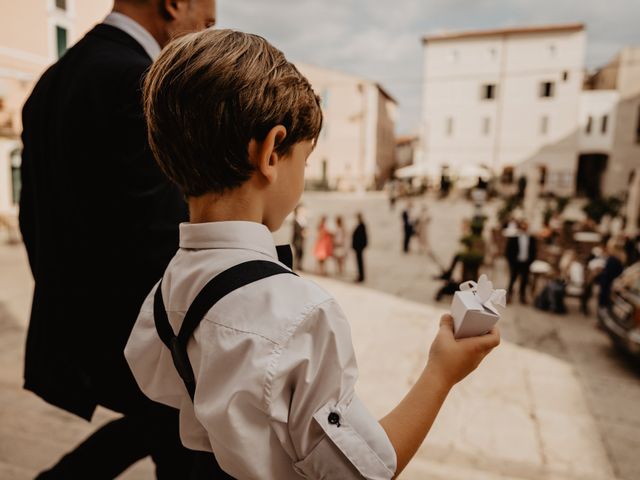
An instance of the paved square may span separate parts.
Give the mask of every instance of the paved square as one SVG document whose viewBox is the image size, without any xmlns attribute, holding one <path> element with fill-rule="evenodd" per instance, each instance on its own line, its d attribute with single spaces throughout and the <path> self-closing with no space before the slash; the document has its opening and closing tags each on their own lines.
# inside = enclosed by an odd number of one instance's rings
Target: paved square
<svg viewBox="0 0 640 480">
<path fill-rule="evenodd" d="M 500 479 L 599 480 L 640 478 L 640 382 L 637 374 L 611 349 L 608 339 L 595 326 L 595 319 L 574 313 L 564 316 L 549 315 L 518 304 L 510 306 L 501 320 L 504 343 L 473 374 L 454 389 L 427 440 L 401 478 L 406 479 L 489 480 Z M 368 223 L 370 246 L 366 253 L 368 279 L 363 287 L 349 281 L 355 276 L 352 257 L 343 279 L 320 277 L 313 278 L 338 298 L 351 322 L 361 375 L 357 390 L 375 415 L 382 416 L 402 397 L 423 366 L 440 314 L 448 308 L 449 298 L 438 304 L 431 299 L 439 284 L 430 277 L 438 271 L 432 260 L 418 253 L 402 255 L 400 210 L 391 211 L 382 194 L 355 195 L 305 193 L 311 228 L 321 214 L 346 214 L 350 230 L 354 212 L 362 210 Z M 0 258 L 0 479 L 27 479 L 50 464 L 114 414 L 100 409 L 91 425 L 53 407 L 21 389 L 22 359 L 32 284 L 23 247 L 1 245 Z M 465 201 L 429 201 L 432 218 L 430 230 L 431 245 L 441 263 L 447 263 L 456 249 L 461 219 L 472 211 Z M 153 479 L 153 467 L 147 459 L 128 470 L 121 479 Z M 306 270 L 312 270 L 313 227 L 307 240 Z M 487 272 L 499 284 L 505 280 L 501 262 Z M 289 240 L 286 228 L 275 236 Z M 577 311 L 577 305 L 568 304 L 572 313 Z"/>
</svg>

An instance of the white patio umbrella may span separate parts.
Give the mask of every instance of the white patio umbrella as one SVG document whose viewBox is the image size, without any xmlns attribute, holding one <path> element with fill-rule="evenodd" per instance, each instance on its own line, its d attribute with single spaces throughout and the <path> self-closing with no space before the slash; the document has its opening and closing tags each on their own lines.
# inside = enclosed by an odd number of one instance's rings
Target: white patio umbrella
<svg viewBox="0 0 640 480">
<path fill-rule="evenodd" d="M 636 236 L 638 233 L 638 218 L 640 214 L 640 168 L 636 168 L 634 174 L 632 182 L 629 188 L 626 209 L 626 222 L 625 233 L 630 236 Z"/>
</svg>

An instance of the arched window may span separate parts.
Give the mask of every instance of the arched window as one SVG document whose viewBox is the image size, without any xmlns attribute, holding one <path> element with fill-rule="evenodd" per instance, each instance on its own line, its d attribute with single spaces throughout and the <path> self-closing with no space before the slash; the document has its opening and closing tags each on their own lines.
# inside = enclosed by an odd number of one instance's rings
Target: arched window
<svg viewBox="0 0 640 480">
<path fill-rule="evenodd" d="M 14 204 L 18 204 L 20 199 L 21 183 L 21 176 L 20 171 L 22 159 L 21 154 L 21 149 L 17 148 L 11 152 L 10 157 L 11 174 L 12 194 L 12 200 Z"/>
</svg>

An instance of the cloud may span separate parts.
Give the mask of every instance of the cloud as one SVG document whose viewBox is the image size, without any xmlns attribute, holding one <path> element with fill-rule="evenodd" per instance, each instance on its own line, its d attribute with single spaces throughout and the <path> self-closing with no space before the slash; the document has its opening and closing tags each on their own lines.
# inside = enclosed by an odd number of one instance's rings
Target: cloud
<svg viewBox="0 0 640 480">
<path fill-rule="evenodd" d="M 592 68 L 605 63 L 623 46 L 629 44 L 640 44 L 640 31 L 637 27 L 640 11 L 640 0 L 615 0 L 604 2 L 597 0 L 433 0 L 273 0 L 219 0 L 219 16 L 221 26 L 248 31 L 262 35 L 283 51 L 292 60 L 338 69 L 378 81 L 400 101 L 398 131 L 405 132 L 417 129 L 420 114 L 422 47 L 420 40 L 423 35 L 437 31 L 585 21 L 588 28 L 587 65 Z"/>
</svg>

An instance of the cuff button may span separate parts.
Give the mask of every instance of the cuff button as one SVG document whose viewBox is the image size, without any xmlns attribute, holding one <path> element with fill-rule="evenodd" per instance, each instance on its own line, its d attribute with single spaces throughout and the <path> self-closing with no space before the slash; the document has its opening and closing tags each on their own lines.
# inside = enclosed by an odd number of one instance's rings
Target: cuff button
<svg viewBox="0 0 640 480">
<path fill-rule="evenodd" d="M 335 425 L 338 427 L 340 427 L 340 416 L 335 412 L 331 412 L 328 417 L 328 422 L 333 425 Z"/>
</svg>

